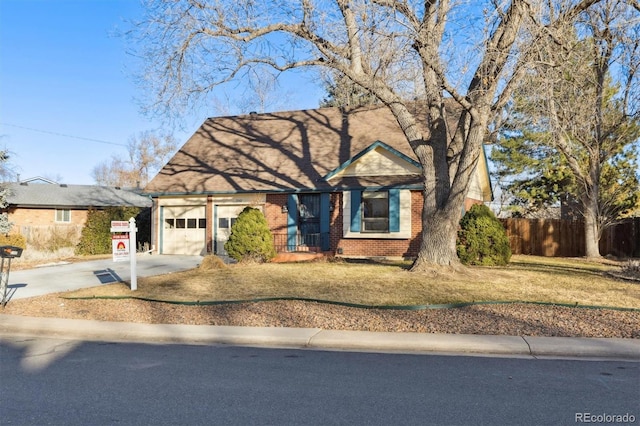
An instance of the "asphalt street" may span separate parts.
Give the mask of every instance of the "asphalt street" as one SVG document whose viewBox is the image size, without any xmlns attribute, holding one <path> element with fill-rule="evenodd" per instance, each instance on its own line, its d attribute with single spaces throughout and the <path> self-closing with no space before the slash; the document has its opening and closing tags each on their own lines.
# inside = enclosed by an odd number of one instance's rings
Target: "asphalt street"
<svg viewBox="0 0 640 426">
<path fill-rule="evenodd" d="M 394 354 L 240 347 L 213 345 L 204 346 L 93 342 L 37 337 L 5 337 L 0 340 L 1 375 L 0 388 L 0 422 L 5 425 L 313 425 L 550 425 L 591 423 L 602 416 L 601 424 L 637 424 L 640 418 L 640 362 L 553 360 Z"/>
<path fill-rule="evenodd" d="M 121 281 L 129 281 L 131 277 L 130 262 L 115 262 L 110 258 L 105 259 L 40 267 L 26 270 L 11 271 L 9 275 L 9 296 L 8 300 L 39 296 L 46 294 L 73 290 Z M 196 267 L 202 260 L 201 256 L 138 254 L 136 258 L 137 272 L 137 277 L 146 277 L 191 269 Z"/>
</svg>

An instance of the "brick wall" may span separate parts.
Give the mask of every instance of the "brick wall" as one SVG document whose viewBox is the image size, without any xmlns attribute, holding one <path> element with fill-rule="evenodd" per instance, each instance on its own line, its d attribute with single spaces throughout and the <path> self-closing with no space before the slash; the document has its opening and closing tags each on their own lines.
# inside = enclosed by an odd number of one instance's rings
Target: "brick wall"
<svg viewBox="0 0 640 426">
<path fill-rule="evenodd" d="M 333 208 L 330 214 L 330 253 L 337 253 L 340 248 L 343 256 L 351 256 L 374 257 L 378 256 L 399 257 L 416 257 L 419 247 L 421 227 L 422 195 L 421 191 L 411 191 L 411 219 L 411 239 L 365 239 L 343 238 L 343 224 L 342 193 L 330 193 L 330 204 Z M 265 216 L 273 234 L 287 234 L 287 214 L 282 212 L 282 208 L 287 202 L 287 194 L 268 194 L 266 198 Z"/>
<path fill-rule="evenodd" d="M 464 205 L 465 211 L 466 211 L 470 210 L 473 205 L 478 204 L 483 204 L 485 203 L 481 200 L 479 200 L 468 198 L 466 199 L 465 200 Z"/>
<path fill-rule="evenodd" d="M 70 222 L 55 222 L 56 213 L 56 209 L 34 208 L 10 208 L 8 211 L 8 215 L 9 221 L 14 223 L 14 229 L 19 229 L 23 226 L 39 226 L 62 225 L 66 224 L 83 226 L 86 222 L 88 211 L 86 210 L 71 210 L 70 215 Z"/>
<path fill-rule="evenodd" d="M 267 194 L 264 210 L 265 217 L 271 229 L 271 232 L 275 234 L 287 234 L 287 222 L 288 214 L 282 212 L 282 207 L 287 205 L 288 194 Z"/>
<path fill-rule="evenodd" d="M 420 242 L 422 204 L 422 193 L 419 191 L 411 191 L 411 238 L 407 239 L 362 239 L 342 238 L 343 230 L 342 193 L 336 194 L 332 194 L 332 203 L 334 203 L 334 211 L 332 212 L 330 232 L 331 250 L 333 253 L 337 253 L 338 249 L 342 249 L 342 256 L 385 257 L 404 257 L 409 258 L 417 256 Z"/>
</svg>

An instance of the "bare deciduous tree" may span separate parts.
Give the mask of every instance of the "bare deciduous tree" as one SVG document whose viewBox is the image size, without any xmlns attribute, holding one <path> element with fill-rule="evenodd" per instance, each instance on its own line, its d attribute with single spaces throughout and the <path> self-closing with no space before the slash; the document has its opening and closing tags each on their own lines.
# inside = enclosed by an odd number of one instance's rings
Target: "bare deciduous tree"
<svg viewBox="0 0 640 426">
<path fill-rule="evenodd" d="M 127 159 L 114 155 L 110 159 L 99 164 L 92 170 L 92 176 L 97 184 L 110 186 L 129 187 L 140 187 L 146 185 L 152 175 L 158 171 L 175 152 L 177 145 L 175 139 L 171 135 L 160 136 L 147 131 L 130 138 L 127 145 Z"/>
<path fill-rule="evenodd" d="M 571 25 L 576 18 L 599 0 L 531 0 L 460 2 L 453 0 L 420 1 L 402 0 L 353 0 L 268 2 L 249 0 L 208 2 L 196 0 L 148 0 L 144 20 L 135 25 L 130 35 L 140 44 L 136 54 L 147 62 L 144 80 L 154 97 L 148 101 L 155 107 L 174 111 L 198 105 L 217 86 L 235 79 L 249 68 L 268 66 L 279 72 L 300 68 L 329 68 L 371 93 L 392 111 L 422 167 L 424 194 L 422 243 L 412 270 L 423 270 L 442 265 L 458 266 L 456 238 L 460 215 L 470 179 L 478 161 L 492 114 L 505 103 L 531 57 L 530 51 L 541 35 L 558 26 Z M 411 112 L 408 93 L 419 93 L 428 111 L 425 117 Z M 449 103 L 454 101 L 457 124 L 452 126 L 448 117 L 452 112 Z M 427 131 L 420 130 L 419 122 L 426 122 Z"/>
<path fill-rule="evenodd" d="M 518 87 L 509 115 L 512 122 L 508 127 L 518 127 L 538 136 L 533 144 L 560 153 L 571 177 L 581 213 L 585 220 L 586 257 L 599 257 L 599 241 L 603 230 L 617 219 L 624 208 L 635 199 L 636 179 L 624 179 L 621 166 L 637 144 L 640 136 L 640 76 L 637 72 L 640 65 L 640 10 L 634 9 L 626 0 L 606 0 L 593 7 L 579 19 L 575 26 L 550 30 L 547 37 L 539 40 L 537 61 L 532 62 L 527 75 Z M 634 187 L 625 186 L 628 181 Z"/>
</svg>

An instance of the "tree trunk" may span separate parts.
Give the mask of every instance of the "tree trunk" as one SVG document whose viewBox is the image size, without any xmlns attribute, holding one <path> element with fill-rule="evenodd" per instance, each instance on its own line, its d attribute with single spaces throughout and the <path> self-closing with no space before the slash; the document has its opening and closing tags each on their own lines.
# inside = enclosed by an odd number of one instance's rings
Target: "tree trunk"
<svg viewBox="0 0 640 426">
<path fill-rule="evenodd" d="M 461 264 L 457 255 L 456 244 L 457 234 L 459 223 L 459 215 L 455 215 L 448 214 L 443 210 L 436 211 L 434 214 L 423 209 L 422 222 L 423 223 L 421 235 L 422 239 L 418 255 L 411 269 L 413 271 L 423 271 L 432 270 L 437 267 L 445 266 L 452 267 L 456 270 L 460 268 Z"/>
<path fill-rule="evenodd" d="M 455 271 L 463 269 L 456 251 L 457 236 L 463 205 L 468 191 L 469 181 L 477 166 L 485 131 L 488 114 L 479 114 L 480 119 L 471 123 L 467 134 L 460 146 L 460 151 L 456 153 L 453 146 L 447 144 L 448 137 L 446 133 L 438 134 L 432 131 L 432 138 L 428 145 L 431 149 L 424 150 L 425 145 L 413 149 L 423 165 L 423 172 L 425 179 L 424 202 L 422 214 L 422 226 L 420 250 L 411 271 L 425 271 L 437 269 L 441 267 L 452 267 Z M 430 168 L 423 157 L 423 151 L 433 155 L 431 162 L 434 166 Z M 449 152 L 460 159 L 456 162 L 448 157 Z M 455 171 L 450 174 L 449 167 L 453 167 Z M 465 121 L 465 112 L 460 121 Z"/>
<path fill-rule="evenodd" d="M 601 232 L 597 217 L 598 219 L 598 204 L 597 199 L 586 199 L 584 203 L 585 238 L 585 254 L 587 258 L 597 258 L 601 257 L 599 247 L 599 243 Z"/>
</svg>

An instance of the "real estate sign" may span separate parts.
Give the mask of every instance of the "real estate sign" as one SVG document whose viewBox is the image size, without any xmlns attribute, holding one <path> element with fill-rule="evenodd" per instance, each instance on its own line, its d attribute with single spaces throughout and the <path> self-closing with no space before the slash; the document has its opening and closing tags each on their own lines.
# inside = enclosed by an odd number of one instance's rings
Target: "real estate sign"
<svg viewBox="0 0 640 426">
<path fill-rule="evenodd" d="M 130 232 L 130 223 L 127 221 L 111 221 L 111 232 Z"/>
<path fill-rule="evenodd" d="M 123 261 L 128 261 L 129 259 L 130 250 L 129 236 L 128 234 L 124 235 L 120 235 L 114 234 L 112 237 L 112 248 L 113 260 L 114 262 Z"/>
<path fill-rule="evenodd" d="M 112 234 L 112 246 L 113 260 L 114 262 L 123 261 L 130 261 L 131 279 L 130 289 L 133 291 L 137 290 L 137 276 L 136 253 L 136 237 L 137 229 L 134 217 L 127 221 L 111 221 L 111 233 L 127 233 L 125 234 Z M 130 253 L 130 245 L 133 241 L 133 254 Z"/>
</svg>

